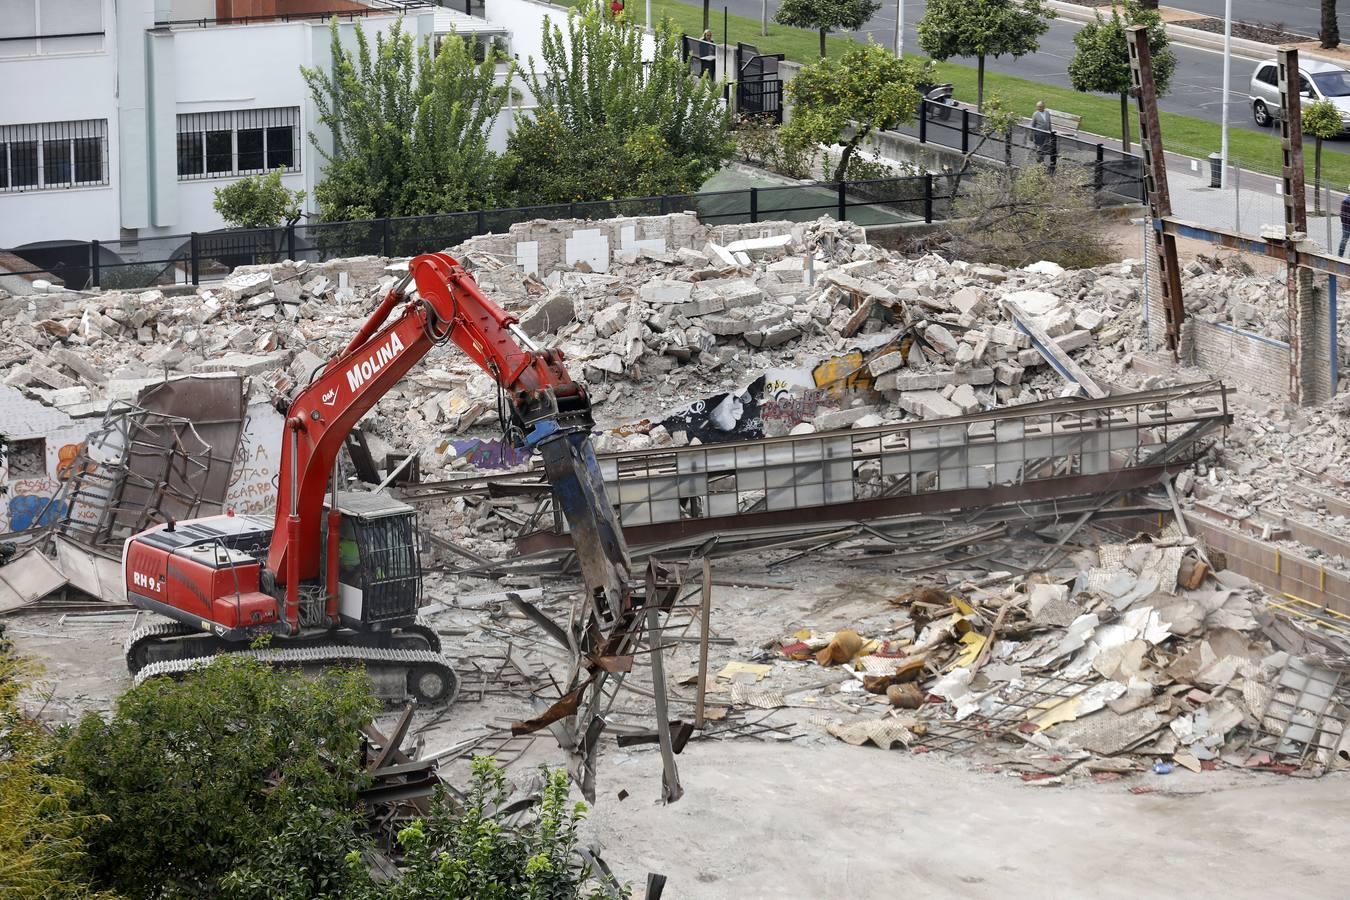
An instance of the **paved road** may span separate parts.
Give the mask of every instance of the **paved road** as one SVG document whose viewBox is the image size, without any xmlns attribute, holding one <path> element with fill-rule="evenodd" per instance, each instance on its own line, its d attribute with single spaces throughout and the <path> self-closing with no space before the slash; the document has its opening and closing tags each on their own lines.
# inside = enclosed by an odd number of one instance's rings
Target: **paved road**
<svg viewBox="0 0 1350 900">
<path fill-rule="evenodd" d="M 1283 30 L 1312 37 L 1318 36 L 1321 20 L 1320 3 L 1316 0 L 1232 0 L 1232 14 L 1234 21 L 1242 21 L 1254 24 L 1279 25 Z M 1180 0 L 1163 5 L 1175 6 L 1204 15 L 1223 18 L 1225 10 L 1225 0 Z M 1350 34 L 1346 33 L 1350 23 L 1350 16 L 1344 7 L 1350 6 L 1342 0 L 1338 0 L 1338 20 L 1343 40 L 1350 40 Z"/>
<path fill-rule="evenodd" d="M 1222 98 L 1222 56 L 1221 52 L 1172 45 L 1179 61 L 1170 92 L 1159 100 L 1161 109 L 1217 122 L 1221 122 Z M 985 61 L 989 70 L 1068 87 L 1067 65 L 1074 52 L 1072 39 L 1080 24 L 1061 18 L 1053 21 L 1048 32 L 1042 38 L 1039 52 L 1015 60 L 1007 57 Z M 1251 119 L 1247 98 L 1248 84 L 1257 60 L 1235 54 L 1231 65 L 1230 122 L 1233 126 L 1260 132 Z M 893 46 L 896 17 L 895 0 L 882 0 L 886 4 L 856 37 L 865 41 L 868 33 L 885 46 Z M 1315 31 L 1317 0 L 1279 0 L 1279 4 L 1263 0 L 1234 0 L 1235 18 L 1239 6 L 1259 12 L 1263 8 L 1293 11 L 1307 5 Z M 905 52 L 920 52 L 915 25 L 926 8 L 925 0 L 905 0 Z M 714 0 L 715 18 L 719 18 L 723 5 L 733 14 L 759 20 L 762 0 Z M 1216 4 L 1222 14 L 1223 0 L 1187 0 L 1189 8 L 1201 9 Z M 730 40 L 754 43 L 758 28 L 747 34 L 730 33 Z M 1350 141 L 1344 140 L 1327 145 L 1328 150 L 1350 152 Z M 767 0 L 771 18 L 778 5 L 778 0 Z M 1219 148 L 1193 148 L 1202 155 Z M 700 8 L 702 0 L 683 0 Z M 716 24 L 713 30 L 720 38 L 721 30 Z M 973 60 L 961 59 L 962 63 L 973 64 Z M 973 102 L 975 97 L 958 97 Z"/>
</svg>

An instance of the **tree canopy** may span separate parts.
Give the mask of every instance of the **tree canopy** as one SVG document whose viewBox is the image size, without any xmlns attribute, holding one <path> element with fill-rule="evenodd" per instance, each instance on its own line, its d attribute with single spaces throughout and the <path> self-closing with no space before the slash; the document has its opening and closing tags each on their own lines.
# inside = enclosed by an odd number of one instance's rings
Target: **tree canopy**
<svg viewBox="0 0 1350 900">
<path fill-rule="evenodd" d="M 1069 81 L 1077 91 L 1116 94 L 1120 96 L 1122 119 L 1122 142 L 1125 149 L 1129 149 L 1128 93 L 1132 85 L 1126 28 L 1131 25 L 1147 26 L 1155 92 L 1160 96 L 1167 92 L 1176 64 L 1176 58 L 1170 47 L 1161 16 L 1156 10 L 1144 8 L 1134 0 L 1125 0 L 1123 17 L 1118 8 L 1113 8 L 1111 18 L 1106 20 L 1098 13 L 1074 35 L 1075 53 L 1068 66 Z"/>
<path fill-rule="evenodd" d="M 837 181 L 844 181 L 851 160 L 858 147 L 873 131 L 891 129 L 914 118 L 919 100 L 918 84 L 931 79 L 930 64 L 898 58 L 879 45 L 870 43 L 852 47 L 839 59 L 822 58 L 804 67 L 788 85 L 788 93 L 794 104 L 794 114 L 785 130 L 824 144 L 841 143 L 845 148 L 832 178 Z"/>
<path fill-rule="evenodd" d="M 331 69 L 301 67 L 321 122 L 332 134 L 331 151 L 312 131 L 309 138 L 325 159 L 325 176 L 315 191 L 322 219 L 330 221 L 438 213 L 492 206 L 496 199 L 496 156 L 488 149 L 488 136 L 510 92 L 510 74 L 505 85 L 496 84 L 496 56 L 490 50 L 480 64 L 466 41 L 452 34 L 444 37 L 435 52 L 429 42 L 416 44 L 399 19 L 387 35 L 377 32 L 373 49 L 358 20 L 355 27 L 356 52 L 342 46 L 336 16 L 331 23 Z"/>
<path fill-rule="evenodd" d="M 827 54 L 826 34 L 834 30 L 853 31 L 860 30 L 881 7 L 881 0 L 783 0 L 774 17 L 775 21 L 782 25 L 818 30 L 820 38 L 819 55 L 824 58 Z"/>
<path fill-rule="evenodd" d="M 708 78 L 692 79 L 680 55 L 680 39 L 667 19 L 655 27 L 653 57 L 644 61 L 642 28 L 608 14 L 603 0 L 587 0 L 580 9 L 569 11 L 565 29 L 546 17 L 540 68 L 531 58 L 526 82 L 537 103 L 534 115 L 519 114 L 503 162 L 504 185 L 521 205 L 694 191 L 732 155 L 729 115 L 722 105 L 720 88 Z"/>
<path fill-rule="evenodd" d="M 243 228 L 273 228 L 282 224 L 291 225 L 301 217 L 306 191 L 287 189 L 282 182 L 282 169 L 278 168 L 270 173 L 253 175 L 215 189 L 213 206 L 229 226 Z"/>
<path fill-rule="evenodd" d="M 1039 49 L 1039 37 L 1049 29 L 1049 21 L 1057 15 L 1045 5 L 1044 0 L 928 0 L 925 14 L 917 25 L 919 43 L 926 53 L 940 61 L 955 57 L 976 57 L 978 61 L 977 102 L 982 108 L 985 58 L 1009 55 L 1016 58 Z"/>
</svg>

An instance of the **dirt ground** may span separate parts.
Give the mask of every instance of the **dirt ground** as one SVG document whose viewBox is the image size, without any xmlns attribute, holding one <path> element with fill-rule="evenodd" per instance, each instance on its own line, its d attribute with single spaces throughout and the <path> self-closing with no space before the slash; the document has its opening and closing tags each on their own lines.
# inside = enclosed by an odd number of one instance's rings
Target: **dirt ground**
<svg viewBox="0 0 1350 900">
<path fill-rule="evenodd" d="M 1350 878 L 1343 811 L 1350 802 L 1350 777 L 1331 775 L 1315 781 L 1229 769 L 1203 773 L 1139 774 L 1101 784 L 1085 778 L 1057 786 L 1023 781 L 998 753 L 960 756 L 847 746 L 826 733 L 821 724 L 842 708 L 829 688 L 793 694 L 794 688 L 830 680 L 814 665 L 778 663 L 765 683 L 787 691 L 793 706 L 766 714 L 785 732 L 738 739 L 692 740 L 677 760 L 685 796 L 675 804 L 660 805 L 660 758 L 653 747 L 622 749 L 606 740 L 599 765 L 597 798 L 584 830 L 639 898 L 648 871 L 669 876 L 665 898 L 852 897 L 1004 897 L 1271 896 L 1271 879 L 1279 877 L 1283 894 L 1337 896 Z M 850 564 L 819 559 L 778 570 L 744 558 L 717 563 L 710 672 L 733 660 L 752 660 L 764 645 L 801 627 L 880 632 L 898 613 L 885 599 L 908 586 L 886 559 Z M 98 620 L 30 613 L 7 618 L 6 627 L 20 651 L 42 662 L 51 691 L 42 715 L 67 722 L 87 710 L 106 710 L 128 684 L 120 648 L 134 616 Z M 463 673 L 475 658 L 487 669 L 508 642 L 535 665 L 546 666 L 559 656 L 501 603 L 498 584 L 429 579 L 431 597 L 459 604 L 432 616 Z M 531 709 L 524 693 L 497 692 L 480 698 L 468 689 L 454 707 L 417 715 L 414 735 L 428 753 L 477 734 L 493 734 Z M 678 683 L 696 664 L 696 644 L 671 631 L 672 649 L 666 656 L 675 716 L 689 717 L 693 689 Z M 539 765 L 563 764 L 563 754 L 546 733 L 500 750 L 521 782 Z M 650 700 L 627 694 L 613 720 L 650 713 Z M 467 764 L 462 759 L 441 769 L 449 780 L 462 784 Z M 637 687 L 651 683 L 645 668 L 630 676 Z"/>
</svg>

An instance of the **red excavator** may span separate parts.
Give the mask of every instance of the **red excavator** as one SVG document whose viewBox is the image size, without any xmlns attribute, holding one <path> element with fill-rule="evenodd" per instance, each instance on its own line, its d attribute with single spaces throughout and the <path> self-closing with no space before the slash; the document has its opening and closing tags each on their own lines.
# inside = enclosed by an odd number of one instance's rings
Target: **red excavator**
<svg viewBox="0 0 1350 900">
<path fill-rule="evenodd" d="M 593 623 L 601 632 L 631 609 L 628 554 L 588 439 L 593 422 L 586 388 L 570 379 L 558 350 L 538 348 L 517 326 L 517 320 L 491 302 L 457 261 L 444 253 L 414 257 L 407 274 L 386 296 L 341 353 L 315 370 L 286 415 L 274 521 L 228 513 L 184 522 L 170 521 L 127 539 L 122 560 L 127 597 L 134 604 L 174 620 L 137 629 L 126 641 L 126 664 L 137 680 L 187 671 L 222 653 L 247 653 L 275 665 L 307 668 L 341 664 L 364 664 L 382 697 L 433 704 L 451 702 L 458 689 L 456 674 L 441 653 L 438 634 L 416 620 L 422 594 L 415 510 L 385 495 L 338 491 L 335 461 L 349 433 L 361 417 L 434 347 L 450 340 L 493 377 L 499 387 L 498 411 L 507 440 L 538 452 L 571 529 L 591 604 Z M 264 648 L 250 645 L 263 634 L 272 638 Z"/>
</svg>

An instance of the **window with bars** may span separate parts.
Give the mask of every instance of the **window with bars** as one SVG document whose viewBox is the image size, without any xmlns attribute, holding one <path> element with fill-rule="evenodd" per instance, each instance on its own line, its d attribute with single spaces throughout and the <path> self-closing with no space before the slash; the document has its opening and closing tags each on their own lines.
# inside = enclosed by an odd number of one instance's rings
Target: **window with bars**
<svg viewBox="0 0 1350 900">
<path fill-rule="evenodd" d="M 280 168 L 288 172 L 300 172 L 299 128 L 299 107 L 181 114 L 177 116 L 177 168 L 179 180 L 214 178 L 265 172 Z"/>
<path fill-rule="evenodd" d="M 0 192 L 22 192 L 109 184 L 108 173 L 107 120 L 84 120 L 20 125 L 0 126 Z"/>
</svg>

